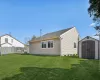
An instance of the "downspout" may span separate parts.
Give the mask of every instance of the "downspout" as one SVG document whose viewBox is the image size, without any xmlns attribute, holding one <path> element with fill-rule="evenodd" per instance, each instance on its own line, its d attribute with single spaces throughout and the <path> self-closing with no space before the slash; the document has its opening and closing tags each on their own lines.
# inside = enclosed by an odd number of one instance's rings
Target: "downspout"
<svg viewBox="0 0 100 80">
<path fill-rule="evenodd" d="M 77 52 L 79 58 L 79 43 L 80 39 L 79 38 L 79 34 L 78 37 L 78 43 Z"/>
<path fill-rule="evenodd" d="M 60 56 L 62 56 L 62 49 L 61 44 L 62 38 L 60 37 L 59 36 L 60 40 Z"/>
<path fill-rule="evenodd" d="M 78 50 L 77 48 L 78 58 L 79 56 L 79 40 L 78 42 Z"/>
</svg>

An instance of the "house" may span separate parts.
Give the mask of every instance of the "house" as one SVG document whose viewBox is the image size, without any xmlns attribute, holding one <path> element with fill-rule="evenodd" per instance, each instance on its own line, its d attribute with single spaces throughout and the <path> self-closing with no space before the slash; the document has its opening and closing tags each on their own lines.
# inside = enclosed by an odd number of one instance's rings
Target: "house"
<svg viewBox="0 0 100 80">
<path fill-rule="evenodd" d="M 29 42 L 29 53 L 39 55 L 59 55 L 63 56 L 66 55 L 70 55 L 77 54 L 77 50 L 79 37 L 79 33 L 77 31 L 75 27 L 71 27 L 73 28 L 69 28 L 61 30 L 54 32 L 48 33 L 40 37 L 34 39 L 30 41 Z"/>
<path fill-rule="evenodd" d="M 89 36 L 86 37 L 79 41 L 79 43 L 78 54 L 80 58 L 93 59 L 100 59 L 100 54 L 99 56 L 100 52 L 100 48 L 99 47 L 100 43 L 99 45 L 99 40 L 96 39 Z"/>
<path fill-rule="evenodd" d="M 24 44 L 15 38 L 8 34 L 7 34 L 0 36 L 0 47 L 23 47 L 24 49 Z"/>
<path fill-rule="evenodd" d="M 7 34 L 0 36 L 0 55 L 12 53 L 24 53 L 24 44 L 15 38 L 8 34 Z"/>
</svg>

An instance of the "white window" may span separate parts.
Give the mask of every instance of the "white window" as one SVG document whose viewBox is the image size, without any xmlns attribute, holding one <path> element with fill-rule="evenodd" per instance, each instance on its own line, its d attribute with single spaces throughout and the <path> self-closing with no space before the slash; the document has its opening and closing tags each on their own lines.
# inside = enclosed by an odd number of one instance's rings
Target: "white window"
<svg viewBox="0 0 100 80">
<path fill-rule="evenodd" d="M 8 43 L 8 38 L 5 38 L 5 43 Z"/>
<path fill-rule="evenodd" d="M 42 47 L 42 48 L 46 48 L 46 42 L 44 40 L 42 43 L 41 41 Z"/>
<path fill-rule="evenodd" d="M 76 43 L 74 41 L 74 48 L 76 48 Z"/>
<path fill-rule="evenodd" d="M 53 48 L 53 41 L 48 41 L 48 48 Z"/>
<path fill-rule="evenodd" d="M 11 39 L 11 43 L 13 43 L 13 39 Z"/>
</svg>

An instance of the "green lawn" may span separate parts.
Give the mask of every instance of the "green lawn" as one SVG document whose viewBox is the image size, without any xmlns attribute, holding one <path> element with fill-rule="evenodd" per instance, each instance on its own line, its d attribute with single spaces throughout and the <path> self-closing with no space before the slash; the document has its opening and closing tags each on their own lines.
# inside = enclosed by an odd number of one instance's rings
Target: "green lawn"
<svg viewBox="0 0 100 80">
<path fill-rule="evenodd" d="M 100 80 L 100 71 L 99 60 L 90 60 L 80 59 L 76 57 L 68 57 L 52 56 L 41 56 L 25 55 L 20 55 L 14 54 L 12 55 L 12 54 L 10 55 L 0 56 L 0 80 Z"/>
</svg>

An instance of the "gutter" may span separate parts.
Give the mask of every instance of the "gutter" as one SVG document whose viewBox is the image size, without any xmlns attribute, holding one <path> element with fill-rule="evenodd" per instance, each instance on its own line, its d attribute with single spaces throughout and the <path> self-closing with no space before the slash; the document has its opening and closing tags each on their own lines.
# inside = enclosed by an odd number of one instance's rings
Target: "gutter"
<svg viewBox="0 0 100 80">
<path fill-rule="evenodd" d="M 59 39 L 59 37 L 52 37 L 54 38 L 50 38 L 39 40 L 28 41 L 31 43 L 43 41 L 56 39 Z"/>
</svg>

